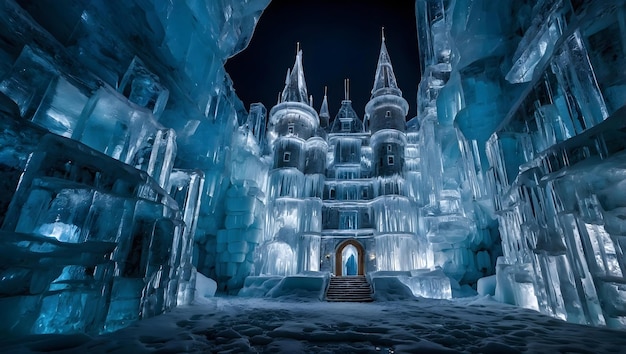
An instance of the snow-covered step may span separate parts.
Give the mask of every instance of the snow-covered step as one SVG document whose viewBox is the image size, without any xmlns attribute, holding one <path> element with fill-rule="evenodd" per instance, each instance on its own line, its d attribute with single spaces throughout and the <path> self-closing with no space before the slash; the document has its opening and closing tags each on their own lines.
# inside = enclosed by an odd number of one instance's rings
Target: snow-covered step
<svg viewBox="0 0 626 354">
<path fill-rule="evenodd" d="M 369 302 L 373 301 L 371 288 L 365 276 L 341 276 L 339 277 L 331 277 L 329 285 L 326 294 L 326 301 L 343 302 Z"/>
</svg>

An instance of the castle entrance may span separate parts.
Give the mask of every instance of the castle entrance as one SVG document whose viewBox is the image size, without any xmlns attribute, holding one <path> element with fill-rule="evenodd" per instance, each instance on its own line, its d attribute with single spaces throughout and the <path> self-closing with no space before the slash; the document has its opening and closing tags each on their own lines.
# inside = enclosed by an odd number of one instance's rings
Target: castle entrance
<svg viewBox="0 0 626 354">
<path fill-rule="evenodd" d="M 364 275 L 364 267 L 365 253 L 364 248 L 359 241 L 351 239 L 352 240 L 347 240 L 339 244 L 335 252 L 335 276 L 349 276 Z"/>
</svg>

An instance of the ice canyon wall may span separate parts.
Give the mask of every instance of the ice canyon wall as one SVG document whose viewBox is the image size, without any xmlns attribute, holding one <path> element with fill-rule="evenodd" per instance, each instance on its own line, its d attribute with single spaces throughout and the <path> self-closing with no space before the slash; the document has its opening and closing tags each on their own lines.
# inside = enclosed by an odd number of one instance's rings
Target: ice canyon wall
<svg viewBox="0 0 626 354">
<path fill-rule="evenodd" d="M 625 180 L 624 87 L 624 2 L 558 0 L 502 2 L 462 0 L 457 1 L 417 0 L 416 7 L 423 75 L 418 100 L 422 120 L 433 120 L 437 129 L 454 124 L 461 152 L 459 159 L 464 164 L 474 200 L 498 218 L 504 256 L 498 260 L 496 298 L 573 322 L 623 327 L 626 319 L 626 300 L 624 270 L 624 208 L 626 201 L 623 185 Z"/>
<path fill-rule="evenodd" d="M 192 301 L 196 266 L 209 275 L 216 269 L 206 269 L 204 235 L 224 226 L 219 208 L 228 188 L 230 173 L 225 168 L 236 127 L 248 117 L 222 66 L 227 58 L 246 47 L 260 14 L 270 1 L 53 1 L 25 2 L 11 0 L 0 3 L 0 112 L 2 131 L 0 138 L 0 170 L 2 185 L 0 208 L 0 306 L 3 316 L 0 333 L 56 333 L 112 331 L 137 319 L 153 316 L 177 305 Z"/>
</svg>

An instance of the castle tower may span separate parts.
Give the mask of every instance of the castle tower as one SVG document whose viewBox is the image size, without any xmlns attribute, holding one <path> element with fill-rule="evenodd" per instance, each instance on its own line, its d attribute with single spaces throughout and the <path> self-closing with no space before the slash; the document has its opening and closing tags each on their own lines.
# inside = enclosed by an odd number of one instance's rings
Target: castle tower
<svg viewBox="0 0 626 354">
<path fill-rule="evenodd" d="M 287 72 L 284 89 L 279 96 L 278 103 L 270 111 L 267 133 L 267 139 L 273 161 L 269 172 L 265 237 L 259 257 L 255 262 L 256 271 L 260 274 L 269 275 L 289 275 L 308 270 L 319 270 L 319 233 L 321 229 L 321 195 L 323 191 L 327 144 L 321 133 L 326 134 L 320 127 L 320 119 L 316 111 L 311 107 L 312 99 L 308 95 L 302 63 L 302 51 L 298 49 L 293 68 Z"/>
<path fill-rule="evenodd" d="M 305 141 L 314 136 L 319 126 L 319 118 L 317 112 L 310 106 L 302 63 L 302 51 L 298 50 L 293 68 L 287 75 L 285 87 L 280 96 L 279 103 L 271 109 L 268 125 L 268 144 L 273 148 L 274 156 L 273 169 L 288 168 L 294 168 L 301 172 L 305 169 Z M 283 190 L 274 196 L 282 196 L 289 195 L 293 197 L 302 195 L 295 190 Z"/>
<path fill-rule="evenodd" d="M 406 116 L 408 112 L 408 103 L 402 96 L 402 92 L 398 87 L 393 69 L 385 43 L 384 31 L 383 33 L 380 52 L 371 98 L 365 108 L 366 118 L 369 122 L 369 128 L 372 135 L 370 144 L 372 148 L 374 171 L 374 175 L 381 176 L 401 175 L 404 167 L 404 147 L 407 141 L 404 133 L 406 125 Z"/>
<path fill-rule="evenodd" d="M 372 158 L 374 200 L 372 204 L 372 211 L 375 222 L 375 234 L 376 270 L 398 271 L 414 269 L 418 263 L 420 244 L 416 237 L 418 218 L 415 212 L 414 200 L 408 196 L 405 186 L 405 148 L 407 142 L 405 132 L 408 104 L 397 85 L 396 79 L 386 46 L 383 32 L 382 41 L 371 98 L 365 108 L 366 116 L 371 134 L 370 143 Z"/>
</svg>

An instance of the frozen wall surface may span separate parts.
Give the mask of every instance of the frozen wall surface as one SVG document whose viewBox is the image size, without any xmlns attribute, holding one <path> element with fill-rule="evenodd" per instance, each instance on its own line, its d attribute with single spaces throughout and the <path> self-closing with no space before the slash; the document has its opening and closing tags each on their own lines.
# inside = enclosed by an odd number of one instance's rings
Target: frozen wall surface
<svg viewBox="0 0 626 354">
<path fill-rule="evenodd" d="M 193 299 L 196 269 L 213 276 L 239 272 L 249 272 L 253 256 L 243 263 L 249 244 L 257 243 L 263 224 L 254 224 L 256 210 L 263 210 L 263 194 L 256 186 L 265 183 L 236 166 L 244 166 L 255 151 L 229 152 L 232 140 L 264 135 L 264 107 L 252 107 L 250 117 L 234 93 L 223 67 L 225 60 L 246 47 L 259 16 L 270 0 L 145 2 L 43 1 L 36 2 L 7 0 L 0 3 L 0 286 L 0 310 L 3 314 L 0 334 L 100 332 L 118 329 L 138 319 L 152 316 Z M 246 242 L 227 241 L 230 256 L 221 263 L 208 260 L 207 249 L 215 250 L 215 240 L 221 232 L 243 229 L 247 232 Z M 236 128 L 247 120 L 246 128 Z M 226 211 L 219 208 L 226 201 Z"/>
<path fill-rule="evenodd" d="M 464 166 L 468 190 L 473 197 L 476 214 L 488 224 L 493 216 L 498 220 L 503 256 L 497 262 L 496 299 L 534 309 L 571 322 L 619 327 L 626 327 L 626 286 L 624 252 L 626 195 L 623 191 L 626 163 L 624 125 L 625 104 L 624 25 L 622 19 L 626 12 L 625 1 L 599 1 L 589 2 L 562 0 L 494 2 L 490 1 L 416 0 L 416 9 L 423 74 L 419 95 L 421 126 L 443 135 L 446 129 L 455 129 L 459 148 L 456 160 Z M 442 146 L 442 163 L 452 162 L 453 153 Z M 445 178 L 433 191 L 445 191 L 449 180 Z M 434 165 L 440 160 L 431 158 Z"/>
</svg>

